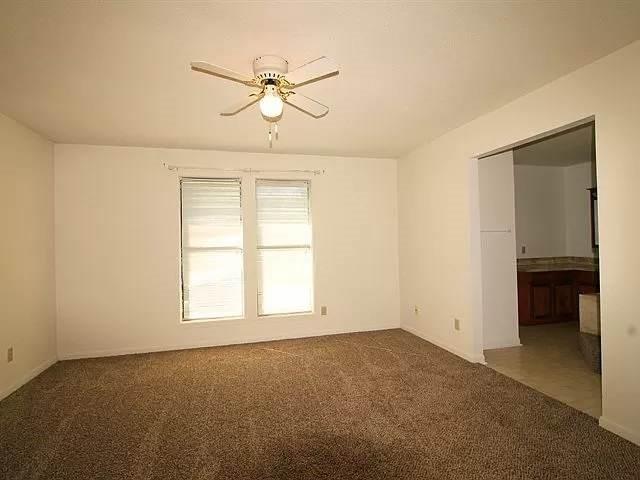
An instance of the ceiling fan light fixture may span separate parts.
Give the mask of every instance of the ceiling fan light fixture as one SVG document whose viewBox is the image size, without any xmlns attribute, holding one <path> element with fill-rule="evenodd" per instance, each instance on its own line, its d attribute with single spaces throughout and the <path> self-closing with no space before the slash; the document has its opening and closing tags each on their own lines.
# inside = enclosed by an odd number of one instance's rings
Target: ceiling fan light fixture
<svg viewBox="0 0 640 480">
<path fill-rule="evenodd" d="M 278 93 L 275 87 L 271 86 L 268 86 L 265 91 L 265 94 L 259 103 L 260 110 L 263 116 L 269 118 L 277 118 L 281 116 L 283 111 L 283 106 L 284 102 Z"/>
<path fill-rule="evenodd" d="M 316 119 L 323 117 L 329 112 L 329 107 L 294 90 L 302 86 L 337 75 L 340 71 L 328 58 L 323 56 L 302 65 L 292 71 L 289 71 L 288 61 L 281 57 L 274 55 L 262 55 L 253 60 L 253 77 L 202 61 L 191 62 L 191 68 L 196 71 L 212 75 L 224 79 L 240 83 L 253 89 L 259 89 L 220 113 L 224 117 L 236 115 L 254 104 L 258 103 L 263 119 L 269 123 L 269 141 L 271 146 L 273 137 L 278 138 L 277 123 L 283 115 L 284 103 Z"/>
</svg>

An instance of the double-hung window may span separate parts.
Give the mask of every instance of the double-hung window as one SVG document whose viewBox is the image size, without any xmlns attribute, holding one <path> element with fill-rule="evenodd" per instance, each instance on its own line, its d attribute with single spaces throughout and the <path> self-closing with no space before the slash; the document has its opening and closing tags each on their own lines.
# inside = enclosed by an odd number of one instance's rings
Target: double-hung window
<svg viewBox="0 0 640 480">
<path fill-rule="evenodd" d="M 309 190 L 309 181 L 275 180 L 256 180 L 256 187 L 258 311 L 258 315 L 268 315 L 302 313 L 310 313 L 313 308 L 313 269 L 312 236 Z"/>
<path fill-rule="evenodd" d="M 216 319 L 243 316 L 244 306 L 243 281 L 243 235 L 241 201 L 241 179 L 195 179 L 183 178 L 181 182 L 182 254 L 182 280 L 183 320 Z"/>
<path fill-rule="evenodd" d="M 182 321 L 205 320 L 243 317 L 245 304 L 243 227 L 241 179 L 181 178 L 182 276 Z M 247 230 L 251 235 L 248 245 L 256 248 L 256 268 L 248 270 L 255 273 L 255 283 L 249 283 L 257 286 L 257 312 L 258 316 L 311 313 L 313 309 L 313 262 L 310 199 L 310 182 L 303 180 L 259 180 L 255 184 L 255 200 L 248 203 L 251 218 L 255 212 L 255 227 Z"/>
</svg>

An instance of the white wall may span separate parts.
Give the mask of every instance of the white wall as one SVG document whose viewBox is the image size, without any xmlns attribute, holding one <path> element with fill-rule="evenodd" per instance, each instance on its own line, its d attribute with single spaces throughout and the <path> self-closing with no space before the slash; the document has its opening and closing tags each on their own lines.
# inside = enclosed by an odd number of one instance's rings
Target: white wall
<svg viewBox="0 0 640 480">
<path fill-rule="evenodd" d="M 55 330 L 54 244 L 53 225 L 53 147 L 51 143 L 0 113 L 0 216 L 3 226 L 0 242 L 0 304 L 2 308 L 0 324 L 0 400 L 56 361 Z M 14 361 L 7 363 L 7 350 L 11 345 L 14 349 Z"/>
<path fill-rule="evenodd" d="M 59 353 L 61 358 L 94 356 L 242 342 L 398 327 L 399 295 L 397 244 L 397 160 L 240 153 L 167 149 L 55 145 L 56 218 L 56 261 Z M 250 301 L 245 320 L 179 324 L 179 195 L 177 174 L 163 167 L 162 162 L 186 166 L 213 166 L 225 168 L 281 169 L 325 169 L 325 174 L 312 177 L 312 210 L 314 235 L 316 310 L 322 305 L 328 306 L 328 315 L 257 318 L 254 303 Z M 247 296 L 255 298 L 254 252 L 246 251 Z M 222 173 L 210 170 L 183 170 L 187 174 L 203 173 L 213 176 Z M 254 229 L 250 218 L 245 218 L 245 235 L 252 235 Z"/>
<path fill-rule="evenodd" d="M 515 165 L 514 171 L 515 189 L 517 257 L 524 258 L 569 256 L 580 257 L 594 257 L 596 252 L 591 248 L 590 211 L 590 197 L 587 189 L 595 185 L 592 173 L 592 162 L 588 162 L 565 167 L 557 166 Z M 522 246 L 526 246 L 526 252 L 522 254 Z"/>
<path fill-rule="evenodd" d="M 478 160 L 480 234 L 482 294 L 482 343 L 484 349 L 502 348 L 519 345 L 517 301 L 517 279 L 516 258 L 558 257 L 567 256 L 591 257 L 589 192 L 585 190 L 592 185 L 592 162 L 565 167 L 560 166 L 514 165 L 514 157 L 518 152 L 510 150 L 503 153 Z M 526 246 L 526 253 L 522 253 L 521 246 Z"/>
<path fill-rule="evenodd" d="M 513 151 L 509 151 L 478 160 L 481 255 L 483 331 L 483 348 L 488 349 L 509 347 L 520 345 L 518 323 L 516 253 L 514 190 L 514 174 Z"/>
<path fill-rule="evenodd" d="M 565 212 L 564 167 L 548 166 L 515 165 L 514 171 L 515 187 L 516 234 L 517 258 L 555 257 L 566 256 L 566 223 Z M 526 253 L 522 253 L 522 246 L 526 246 Z"/>
<path fill-rule="evenodd" d="M 422 335 L 470 358 L 481 358 L 482 333 L 480 301 L 481 271 L 478 259 L 480 240 L 477 204 L 478 200 L 476 156 L 595 115 L 600 227 L 600 259 L 603 367 L 603 425 L 640 444 L 640 418 L 636 401 L 640 396 L 640 375 L 636 372 L 640 361 L 640 303 L 636 300 L 640 287 L 640 253 L 637 248 L 637 240 L 640 236 L 640 216 L 636 215 L 637 188 L 640 183 L 640 94 L 640 41 L 624 48 L 550 84 L 419 147 L 399 161 L 399 186 L 401 323 Z M 462 320 L 462 331 L 455 331 L 451 319 L 455 316 Z M 415 316 L 412 309 L 415 304 L 422 305 L 421 315 Z"/>
<path fill-rule="evenodd" d="M 597 250 L 592 249 L 591 232 L 590 192 L 586 189 L 596 186 L 592 162 L 588 162 L 570 166 L 563 168 L 565 219 L 565 244 L 567 256 L 582 257 L 592 257 L 597 256 Z"/>
</svg>

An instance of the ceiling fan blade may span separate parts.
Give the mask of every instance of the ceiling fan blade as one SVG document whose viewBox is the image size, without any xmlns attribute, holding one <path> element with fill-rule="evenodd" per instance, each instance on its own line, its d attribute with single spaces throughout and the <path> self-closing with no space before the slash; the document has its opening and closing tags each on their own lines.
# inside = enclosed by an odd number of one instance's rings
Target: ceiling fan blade
<svg viewBox="0 0 640 480">
<path fill-rule="evenodd" d="M 295 108 L 315 118 L 320 118 L 325 116 L 329 111 L 328 107 L 308 97 L 296 92 L 290 92 L 287 96 L 285 101 Z"/>
<path fill-rule="evenodd" d="M 324 56 L 309 62 L 286 74 L 285 79 L 292 85 L 291 88 L 293 88 L 316 81 L 336 75 L 339 73 L 338 67 L 330 60 Z"/>
<path fill-rule="evenodd" d="M 248 99 L 244 99 L 235 103 L 235 104 L 230 106 L 219 114 L 222 116 L 232 116 L 242 111 L 252 105 L 258 102 L 264 95 L 263 93 L 251 95 Z"/>
<path fill-rule="evenodd" d="M 196 62 L 191 62 L 191 68 L 196 71 L 209 74 L 248 85 L 254 85 L 254 79 L 246 75 L 242 74 L 205 62 L 198 61 Z"/>
</svg>

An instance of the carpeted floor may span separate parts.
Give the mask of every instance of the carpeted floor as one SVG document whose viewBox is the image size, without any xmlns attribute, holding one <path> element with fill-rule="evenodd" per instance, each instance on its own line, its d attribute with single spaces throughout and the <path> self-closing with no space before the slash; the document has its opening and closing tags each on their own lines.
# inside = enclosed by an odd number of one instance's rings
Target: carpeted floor
<svg viewBox="0 0 640 480">
<path fill-rule="evenodd" d="M 468 363 L 404 331 L 393 330 L 249 345 L 61 362 L 0 403 L 0 479 L 88 480 L 135 479 L 364 479 L 640 479 L 640 448 L 598 427 L 596 420 L 485 367 Z"/>
</svg>

